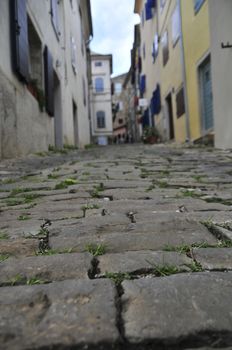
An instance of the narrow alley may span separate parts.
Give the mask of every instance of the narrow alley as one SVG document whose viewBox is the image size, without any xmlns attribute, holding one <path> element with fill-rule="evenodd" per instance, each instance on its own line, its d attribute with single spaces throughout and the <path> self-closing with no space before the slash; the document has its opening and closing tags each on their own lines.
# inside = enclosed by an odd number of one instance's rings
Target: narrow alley
<svg viewBox="0 0 232 350">
<path fill-rule="evenodd" d="M 69 150 L 65 152 L 44 152 L 24 158 L 4 160 L 0 164 L 0 348 L 5 350 L 24 349 L 137 349 L 232 349 L 232 305 L 231 301 L 232 279 L 232 191 L 232 151 L 201 147 L 133 144 L 91 148 L 86 150 Z"/>
</svg>

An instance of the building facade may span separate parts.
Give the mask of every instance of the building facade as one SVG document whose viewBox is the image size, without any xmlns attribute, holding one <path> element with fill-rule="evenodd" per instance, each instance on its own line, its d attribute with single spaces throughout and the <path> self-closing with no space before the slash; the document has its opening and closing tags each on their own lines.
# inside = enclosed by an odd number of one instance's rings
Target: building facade
<svg viewBox="0 0 232 350">
<path fill-rule="evenodd" d="M 194 142 L 215 141 L 216 147 L 232 147 L 232 140 L 228 126 L 231 122 L 231 107 L 229 103 L 228 91 L 230 91 L 231 81 L 231 61 L 230 57 L 231 51 L 231 0 L 225 0 L 219 4 L 218 0 L 195 0 L 191 1 L 179 0 L 135 0 L 135 13 L 139 14 L 141 19 L 140 28 L 140 46 L 137 51 L 138 61 L 136 67 L 140 75 L 140 92 L 139 97 L 143 99 L 143 105 L 141 109 L 143 126 L 150 126 L 155 125 L 161 136 L 162 140 L 174 140 L 181 143 L 187 140 Z M 219 11 L 221 20 L 222 26 L 219 22 L 218 15 Z"/>
<path fill-rule="evenodd" d="M 19 0 L 2 0 L 0 4 L 0 28 L 1 32 L 0 41 L 1 54 L 0 59 L 0 158 L 19 156 L 38 151 L 47 150 L 50 144 L 59 148 L 66 144 L 72 144 L 81 147 L 90 142 L 88 96 L 87 57 L 88 57 L 86 43 L 92 35 L 92 27 L 90 2 L 82 0 L 75 1 L 53 0 Z"/>
<path fill-rule="evenodd" d="M 126 77 L 126 74 L 121 74 L 121 75 L 114 77 L 111 79 L 112 85 L 112 102 L 113 124 L 113 139 L 115 143 L 125 143 L 128 137 L 128 131 L 127 127 L 128 121 L 128 117 L 126 113 L 127 106 L 125 105 L 127 104 L 126 93 L 125 89 L 123 89 L 123 85 Z"/>
<path fill-rule="evenodd" d="M 103 55 L 91 52 L 91 69 L 92 75 L 91 96 L 91 125 L 92 132 L 93 142 L 97 143 L 101 145 L 106 145 L 112 140 L 113 132 L 112 107 L 111 75 L 112 73 L 112 55 Z"/>
</svg>

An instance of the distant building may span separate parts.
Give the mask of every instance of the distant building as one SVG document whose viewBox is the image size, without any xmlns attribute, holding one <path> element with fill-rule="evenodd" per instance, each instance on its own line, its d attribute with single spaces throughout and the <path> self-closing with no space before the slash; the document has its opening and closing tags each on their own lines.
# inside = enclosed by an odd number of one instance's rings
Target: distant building
<svg viewBox="0 0 232 350">
<path fill-rule="evenodd" d="M 65 1 L 55 0 L 15 0 L 7 1 L 0 1 L 0 117 L 0 158 L 17 156 L 48 149 L 49 144 L 61 148 L 65 143 L 82 147 L 90 142 L 89 103 L 88 90 L 88 42 L 93 33 L 91 17 L 90 0 Z"/>
<path fill-rule="evenodd" d="M 104 55 L 91 52 L 91 68 L 92 74 L 91 97 L 91 125 L 93 141 L 99 144 L 104 145 L 108 144 L 111 139 L 112 141 L 113 132 L 112 109 L 111 86 L 112 62 L 112 55 Z"/>
<path fill-rule="evenodd" d="M 127 121 L 128 117 L 126 114 L 126 108 L 125 104 L 127 103 L 126 98 L 127 100 L 127 96 L 125 96 L 125 91 L 123 88 L 124 81 L 126 76 L 126 74 L 122 74 L 120 75 L 115 77 L 111 79 L 112 85 L 112 101 L 113 123 L 113 139 L 115 143 L 125 143 L 128 137 Z"/>
</svg>

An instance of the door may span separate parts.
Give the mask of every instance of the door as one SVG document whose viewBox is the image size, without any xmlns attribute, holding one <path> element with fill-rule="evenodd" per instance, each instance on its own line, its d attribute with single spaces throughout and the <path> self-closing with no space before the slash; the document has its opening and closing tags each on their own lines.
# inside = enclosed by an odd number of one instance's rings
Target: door
<svg viewBox="0 0 232 350">
<path fill-rule="evenodd" d="M 169 139 L 171 140 L 175 138 L 174 131 L 173 114 L 172 103 L 172 99 L 171 92 L 166 98 L 166 103 L 168 116 L 169 130 Z"/>
<path fill-rule="evenodd" d="M 73 100 L 73 120 L 74 136 L 74 142 L 75 146 L 78 146 L 78 119 L 77 106 Z"/>
<path fill-rule="evenodd" d="M 63 132 L 62 113 L 62 107 L 61 103 L 62 103 L 61 93 L 61 89 L 60 82 L 56 74 L 54 72 L 54 112 L 55 136 L 55 144 L 56 148 L 60 149 L 63 148 Z"/>
<path fill-rule="evenodd" d="M 209 58 L 199 67 L 200 81 L 201 105 L 202 127 L 203 131 L 207 131 L 213 128 L 214 124 L 213 117 L 213 103 L 212 86 L 211 71 L 211 67 L 210 58 Z"/>
</svg>

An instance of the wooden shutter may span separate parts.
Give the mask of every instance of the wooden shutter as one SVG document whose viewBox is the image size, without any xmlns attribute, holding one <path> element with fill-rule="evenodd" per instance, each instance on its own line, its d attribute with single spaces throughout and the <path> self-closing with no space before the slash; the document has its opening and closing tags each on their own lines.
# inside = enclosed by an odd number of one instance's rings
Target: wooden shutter
<svg viewBox="0 0 232 350">
<path fill-rule="evenodd" d="M 11 25 L 12 47 L 12 61 L 14 70 L 21 79 L 27 82 L 29 81 L 29 54 L 28 31 L 27 15 L 26 6 L 26 0 L 11 0 L 10 6 L 11 18 Z"/>
<path fill-rule="evenodd" d="M 181 117 L 185 112 L 185 106 L 184 91 L 183 86 L 176 95 L 176 99 L 177 113 L 177 118 Z"/>
<path fill-rule="evenodd" d="M 53 59 L 51 54 L 47 46 L 45 46 L 44 53 L 44 67 L 45 87 L 45 97 L 46 109 L 47 113 L 51 116 L 54 116 L 54 80 L 53 63 Z"/>
</svg>

